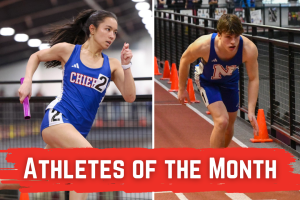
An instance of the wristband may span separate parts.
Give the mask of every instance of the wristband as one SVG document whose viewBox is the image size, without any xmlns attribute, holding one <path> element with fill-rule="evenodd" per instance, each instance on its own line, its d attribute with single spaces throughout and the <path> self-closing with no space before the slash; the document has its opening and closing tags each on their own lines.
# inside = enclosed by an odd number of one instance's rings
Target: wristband
<svg viewBox="0 0 300 200">
<path fill-rule="evenodd" d="M 131 62 L 127 65 L 122 65 L 122 68 L 125 70 L 131 67 L 132 63 Z"/>
</svg>

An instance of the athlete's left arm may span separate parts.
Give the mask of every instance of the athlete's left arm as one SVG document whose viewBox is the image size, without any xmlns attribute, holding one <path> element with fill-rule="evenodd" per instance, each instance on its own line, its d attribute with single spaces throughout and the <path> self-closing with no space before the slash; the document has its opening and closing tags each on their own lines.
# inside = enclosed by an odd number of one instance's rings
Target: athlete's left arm
<svg viewBox="0 0 300 200">
<path fill-rule="evenodd" d="M 125 69 L 122 68 L 121 64 L 122 62 L 122 65 L 128 65 L 131 63 L 132 53 L 130 49 L 129 48 L 129 44 L 127 43 L 126 45 L 125 43 L 121 52 L 121 63 L 116 59 L 112 58 L 110 58 L 110 64 L 114 66 L 114 70 L 112 74 L 112 79 L 117 87 L 121 93 L 126 102 L 130 102 L 131 103 L 135 101 L 136 95 L 136 90 L 134 80 L 131 72 L 131 68 Z"/>
<path fill-rule="evenodd" d="M 249 78 L 248 87 L 248 117 L 250 122 L 253 127 L 256 134 L 258 134 L 258 126 L 255 117 L 255 109 L 257 101 L 259 88 L 259 83 L 258 62 L 257 60 L 258 56 L 258 51 L 256 46 L 250 41 L 248 42 L 250 42 L 249 46 L 246 46 L 245 55 L 246 53 L 246 58 L 245 62 L 247 73 Z"/>
</svg>

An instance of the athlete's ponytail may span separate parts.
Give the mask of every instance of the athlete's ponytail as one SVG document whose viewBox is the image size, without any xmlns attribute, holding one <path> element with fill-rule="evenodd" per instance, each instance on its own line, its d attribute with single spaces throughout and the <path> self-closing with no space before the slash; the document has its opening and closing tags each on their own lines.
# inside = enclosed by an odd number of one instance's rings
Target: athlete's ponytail
<svg viewBox="0 0 300 200">
<path fill-rule="evenodd" d="M 110 12 L 103 10 L 98 10 L 91 9 L 80 12 L 78 15 L 73 21 L 62 26 L 55 28 L 48 33 L 53 34 L 49 41 L 50 47 L 51 47 L 56 44 L 60 43 L 65 42 L 73 44 L 83 44 L 88 39 L 90 34 L 89 27 L 92 24 L 97 28 L 100 23 L 104 21 L 105 18 L 109 17 L 113 18 L 117 20 L 117 19 L 116 15 Z M 55 67 L 61 64 L 59 61 L 50 61 L 45 63 L 45 67 L 50 68 Z"/>
</svg>

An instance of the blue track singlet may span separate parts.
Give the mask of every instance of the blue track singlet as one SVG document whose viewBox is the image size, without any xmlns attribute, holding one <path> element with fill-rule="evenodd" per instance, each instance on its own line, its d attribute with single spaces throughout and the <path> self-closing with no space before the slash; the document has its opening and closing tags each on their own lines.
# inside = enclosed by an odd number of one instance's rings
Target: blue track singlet
<svg viewBox="0 0 300 200">
<path fill-rule="evenodd" d="M 229 87 L 239 82 L 239 67 L 242 63 L 243 41 L 242 37 L 240 35 L 240 38 L 238 50 L 234 57 L 231 60 L 227 61 L 222 61 L 218 56 L 215 51 L 214 42 L 215 44 L 215 37 L 217 36 L 217 32 L 212 34 L 210 49 L 210 53 L 209 58 L 206 64 L 202 63 L 203 65 L 203 72 L 200 77 L 200 80 L 209 81 L 215 83 L 222 83 L 223 87 L 227 86 Z"/>
<path fill-rule="evenodd" d="M 242 37 L 240 36 L 239 46 L 236 54 L 231 60 L 227 61 L 222 61 L 218 56 L 215 51 L 215 47 L 214 46 L 217 33 L 213 33 L 211 38 L 209 59 L 208 59 L 207 63 L 201 62 L 195 66 L 195 81 L 200 92 L 204 102 L 206 106 L 217 101 L 223 101 L 226 107 L 228 112 L 235 112 L 238 108 L 239 97 L 238 92 L 239 71 L 239 67 L 242 63 L 243 41 Z"/>
<path fill-rule="evenodd" d="M 63 123 L 71 123 L 85 138 L 90 130 L 96 115 L 99 105 L 103 100 L 111 79 L 111 71 L 108 56 L 102 53 L 104 59 L 102 67 L 98 68 L 89 68 L 82 63 L 80 57 L 81 45 L 76 45 L 69 59 L 65 65 L 63 71 L 63 78 L 61 94 L 57 96 L 57 98 L 50 103 L 46 109 L 46 113 L 41 126 L 41 131 L 45 128 L 52 125 Z"/>
</svg>

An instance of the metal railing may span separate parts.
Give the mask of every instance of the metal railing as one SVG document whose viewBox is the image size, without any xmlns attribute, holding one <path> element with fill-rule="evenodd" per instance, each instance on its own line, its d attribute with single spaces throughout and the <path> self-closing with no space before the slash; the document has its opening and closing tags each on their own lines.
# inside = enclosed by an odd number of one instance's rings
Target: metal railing
<svg viewBox="0 0 300 200">
<path fill-rule="evenodd" d="M 184 4 L 172 4 L 163 8 L 156 8 L 162 10 L 169 10 L 170 12 L 179 13 L 183 12 L 186 10 L 190 10 L 192 15 L 197 16 L 200 9 L 208 11 L 211 18 L 215 18 L 216 14 L 215 9 L 223 10 L 226 9 L 226 13 L 232 14 L 236 14 L 238 15 L 243 13 L 243 15 L 239 16 L 245 22 L 251 23 L 251 17 L 250 12 L 256 10 L 261 10 L 261 25 L 269 25 L 283 27 L 300 27 L 300 20 L 298 20 L 298 12 L 300 12 L 300 4 L 256 4 L 255 7 L 253 5 L 248 7 L 248 8 L 240 4 L 229 3 L 225 4 L 219 4 L 213 7 L 208 4 L 203 4 L 195 3 L 191 8 L 184 8 Z"/>
</svg>

